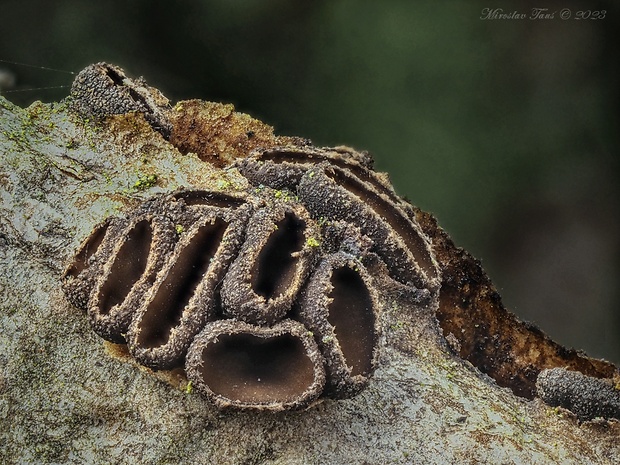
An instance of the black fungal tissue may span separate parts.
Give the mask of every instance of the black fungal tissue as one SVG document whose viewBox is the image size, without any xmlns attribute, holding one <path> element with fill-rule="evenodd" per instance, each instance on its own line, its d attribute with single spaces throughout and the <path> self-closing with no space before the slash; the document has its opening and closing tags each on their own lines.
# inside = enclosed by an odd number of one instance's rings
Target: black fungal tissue
<svg viewBox="0 0 620 465">
<path fill-rule="evenodd" d="M 351 398 L 365 388 L 377 365 L 381 307 L 376 285 L 379 278 L 402 292 L 413 292 L 421 299 L 437 299 L 441 276 L 429 242 L 414 218 L 412 207 L 395 194 L 385 176 L 372 171 L 370 157 L 347 148 L 285 147 L 259 151 L 237 162 L 237 168 L 252 185 L 245 191 L 232 194 L 205 190 L 184 190 L 152 197 L 124 217 L 110 217 L 96 227 L 80 247 L 63 275 L 63 290 L 73 305 L 85 309 L 95 332 L 110 342 L 126 343 L 132 356 L 141 364 L 156 370 L 183 367 L 193 386 L 219 408 L 278 410 L 306 408 L 321 397 Z"/>
<path fill-rule="evenodd" d="M 562 407 L 571 411 L 582 421 L 592 420 L 596 418 L 615 419 L 620 420 L 620 389 L 614 385 L 612 380 L 605 380 L 591 377 L 575 371 L 571 371 L 563 368 L 543 369 L 537 379 L 537 394 L 548 404 L 554 407 Z"/>
</svg>

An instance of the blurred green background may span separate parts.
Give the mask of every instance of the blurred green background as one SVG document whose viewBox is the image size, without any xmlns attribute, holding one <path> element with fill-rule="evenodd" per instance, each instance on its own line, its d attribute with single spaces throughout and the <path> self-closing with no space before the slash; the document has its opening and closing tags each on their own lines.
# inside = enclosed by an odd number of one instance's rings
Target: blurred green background
<svg viewBox="0 0 620 465">
<path fill-rule="evenodd" d="M 227 102 L 275 126 L 277 133 L 310 137 L 316 145 L 345 144 L 372 152 L 379 170 L 388 171 L 399 193 L 435 215 L 456 242 L 478 257 L 498 287 L 508 307 L 523 318 L 534 322 L 559 342 L 620 363 L 620 313 L 618 309 L 619 245 L 619 54 L 620 9 L 611 1 L 492 2 L 488 1 L 354 1 L 214 0 L 176 2 L 147 0 L 102 2 L 3 0 L 0 6 L 0 59 L 76 72 L 92 62 L 107 61 L 122 66 L 130 76 L 143 75 L 173 101 L 190 98 Z M 72 75 L 0 62 L 0 84 L 5 92 L 71 84 Z M 69 88 L 3 93 L 19 105 L 63 99 Z M 548 8 L 554 19 L 482 20 L 486 8 L 530 14 L 532 8 Z M 581 12 L 606 10 L 603 19 L 574 19 Z M 562 20 L 558 14 L 563 7 L 571 10 L 572 19 Z"/>
</svg>

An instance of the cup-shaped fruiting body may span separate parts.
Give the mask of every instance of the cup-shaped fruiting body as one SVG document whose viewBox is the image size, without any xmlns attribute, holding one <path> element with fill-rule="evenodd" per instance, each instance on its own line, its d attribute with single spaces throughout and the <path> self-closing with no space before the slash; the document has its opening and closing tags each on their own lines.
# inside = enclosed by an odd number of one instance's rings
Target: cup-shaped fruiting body
<svg viewBox="0 0 620 465">
<path fill-rule="evenodd" d="M 363 181 L 348 171 L 326 163 L 322 164 L 305 173 L 298 186 L 298 194 L 300 199 L 316 219 L 320 217 L 350 222 L 359 226 L 364 234 L 371 238 L 374 244 L 373 249 L 386 264 L 392 278 L 404 284 L 412 284 L 418 288 L 424 288 L 434 291 L 438 290 L 440 283 L 439 269 L 432 252 L 430 242 L 419 227 L 402 207 L 374 188 L 372 183 Z"/>
<path fill-rule="evenodd" d="M 303 206 L 297 203 L 278 202 L 267 208 L 260 209 L 250 218 L 246 234 L 246 239 L 238 256 L 232 264 L 224 280 L 221 292 L 222 307 L 226 314 L 253 324 L 272 324 L 286 315 L 313 266 L 319 243 L 320 232 Z"/>
<path fill-rule="evenodd" d="M 149 213 L 136 216 L 126 221 L 124 228 L 120 228 L 112 238 L 115 242 L 106 262 L 103 266 L 93 288 L 87 309 L 93 330 L 103 338 L 116 343 L 123 343 L 134 312 L 148 289 L 152 286 L 157 272 L 161 269 L 175 242 L 175 227 L 169 219 L 161 215 Z"/>
<path fill-rule="evenodd" d="M 309 406 L 321 394 L 325 381 L 323 358 L 313 337 L 302 324 L 291 320 L 284 320 L 270 327 L 258 326 L 235 320 L 222 320 L 206 324 L 205 328 L 195 339 L 189 349 L 186 359 L 186 373 L 193 386 L 220 408 L 247 408 L 278 411 L 288 409 L 297 409 Z"/>
<path fill-rule="evenodd" d="M 139 363 L 152 368 L 167 369 L 182 365 L 185 354 L 193 339 L 209 320 L 215 319 L 218 301 L 215 297 L 230 263 L 236 255 L 241 245 L 243 234 L 250 211 L 250 206 L 246 204 L 236 209 L 209 207 L 201 207 L 199 220 L 183 233 L 172 255 L 158 275 L 154 284 L 146 294 L 132 321 L 127 337 L 129 350 Z"/>
<path fill-rule="evenodd" d="M 134 111 L 142 113 L 149 124 L 166 138 L 170 136 L 171 125 L 166 114 L 169 102 L 158 90 L 147 85 L 143 79 L 132 79 L 126 76 L 123 70 L 116 66 L 101 62 L 88 66 L 77 75 L 72 85 L 70 103 L 71 108 L 85 118 L 101 119 L 110 115 L 122 114 Z"/>
<path fill-rule="evenodd" d="M 323 259 L 311 276 L 299 299 L 297 312 L 299 320 L 312 332 L 320 347 L 325 359 L 327 381 L 325 393 L 331 397 L 344 398 L 353 396 L 365 387 L 377 364 L 378 352 L 377 348 L 378 330 L 379 301 L 370 276 L 361 263 L 354 257 L 346 253 L 338 252 Z"/>
<path fill-rule="evenodd" d="M 95 227 L 93 231 L 80 245 L 72 260 L 65 269 L 62 276 L 62 288 L 68 299 L 74 306 L 86 310 L 89 298 L 102 265 L 107 255 L 104 250 L 110 249 L 112 242 L 109 238 L 115 234 L 111 230 L 119 227 L 120 219 L 112 217 L 106 220 Z"/>
<path fill-rule="evenodd" d="M 314 147 L 277 147 L 266 150 L 256 151 L 249 156 L 238 161 L 237 166 L 240 172 L 255 186 L 262 185 L 268 186 L 274 189 L 293 188 L 298 184 L 303 174 L 314 166 L 326 161 L 336 166 L 346 169 L 363 178 L 376 178 L 376 184 L 382 184 L 376 173 L 370 169 L 373 162 L 370 156 L 365 152 L 357 152 L 347 147 L 341 147 L 322 149 Z M 391 190 L 388 186 L 384 186 L 386 190 Z"/>
</svg>

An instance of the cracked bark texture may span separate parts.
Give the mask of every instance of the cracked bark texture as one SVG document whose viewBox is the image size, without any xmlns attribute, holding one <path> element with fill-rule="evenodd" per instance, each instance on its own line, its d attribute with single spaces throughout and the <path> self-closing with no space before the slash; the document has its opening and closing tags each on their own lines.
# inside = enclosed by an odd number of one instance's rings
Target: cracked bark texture
<svg viewBox="0 0 620 465">
<path fill-rule="evenodd" d="M 123 211 L 156 192 L 168 192 L 182 186 L 216 189 L 247 185 L 245 179 L 234 170 L 223 170 L 203 161 L 189 147 L 182 147 L 183 154 L 151 128 L 140 114 L 119 115 L 95 126 L 72 115 L 64 104 L 35 104 L 23 110 L 0 97 L 0 384 L 0 463 L 212 463 L 225 464 L 504 463 L 571 464 L 620 462 L 620 422 L 599 420 L 580 424 L 569 412 L 516 396 L 449 350 L 438 330 L 436 316 L 420 312 L 395 295 L 382 295 L 389 332 L 381 338 L 379 366 L 367 389 L 355 398 L 342 401 L 327 400 L 305 411 L 273 413 L 239 412 L 223 413 L 188 387 L 182 375 L 176 372 L 152 372 L 131 362 L 123 346 L 105 343 L 90 329 L 86 316 L 69 303 L 60 290 L 60 274 L 79 243 L 103 218 Z M 259 134 L 262 145 L 295 141 L 274 136 L 269 127 L 220 103 L 186 102 L 195 111 L 209 112 L 218 130 L 199 140 L 229 157 L 239 151 L 239 134 Z M 475 322 L 461 322 L 454 327 L 477 326 Z M 438 228 L 429 217 L 427 228 Z"/>
</svg>

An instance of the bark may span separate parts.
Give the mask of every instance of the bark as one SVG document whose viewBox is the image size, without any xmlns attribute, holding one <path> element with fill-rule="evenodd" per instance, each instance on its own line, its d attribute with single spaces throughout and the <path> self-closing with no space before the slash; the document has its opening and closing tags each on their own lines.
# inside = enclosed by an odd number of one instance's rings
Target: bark
<svg viewBox="0 0 620 465">
<path fill-rule="evenodd" d="M 445 280 L 439 317 L 451 344 L 446 344 L 435 314 L 422 311 L 397 295 L 384 294 L 384 335 L 380 342 L 380 365 L 366 390 L 350 400 L 327 400 L 302 412 L 222 412 L 189 388 L 181 372 L 153 372 L 132 362 L 122 346 L 105 343 L 89 328 L 86 316 L 68 302 L 59 288 L 62 270 L 80 242 L 107 216 L 120 213 L 155 193 L 172 191 L 180 186 L 219 189 L 247 185 L 236 170 L 218 168 L 254 147 L 298 143 L 298 139 L 278 137 L 265 124 L 234 112 L 231 106 L 195 101 L 179 103 L 171 113 L 172 135 L 168 141 L 138 112 L 115 116 L 93 124 L 76 115 L 67 104 L 35 104 L 23 110 L 0 98 L 0 456 L 1 463 L 207 463 L 230 464 L 494 463 L 620 463 L 620 422 L 601 419 L 581 422 L 567 410 L 550 407 L 534 396 L 536 375 L 543 368 L 565 365 L 596 377 L 613 377 L 616 367 L 561 348 L 505 311 L 498 296 L 477 262 L 451 242 L 428 214 L 417 213 L 440 258 Z M 469 359 L 496 379 L 487 376 L 465 359 Z"/>
</svg>

